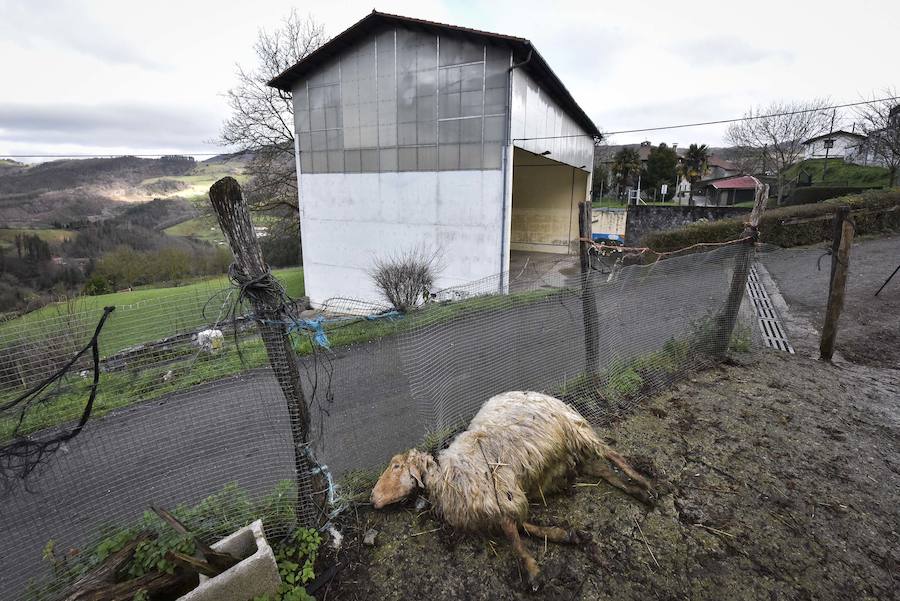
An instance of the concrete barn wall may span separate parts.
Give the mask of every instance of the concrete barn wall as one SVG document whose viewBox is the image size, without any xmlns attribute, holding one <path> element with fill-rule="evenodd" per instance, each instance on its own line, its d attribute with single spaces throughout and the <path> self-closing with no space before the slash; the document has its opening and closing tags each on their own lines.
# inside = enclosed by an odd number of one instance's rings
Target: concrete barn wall
<svg viewBox="0 0 900 601">
<path fill-rule="evenodd" d="M 332 174 L 301 174 L 301 222 L 306 290 L 313 304 L 317 305 L 334 296 L 374 301 L 380 300 L 379 291 L 372 285 L 368 272 L 376 258 L 416 248 L 439 252 L 444 267 L 435 284 L 439 289 L 498 274 L 501 270 L 502 199 L 503 177 L 501 170 L 468 171 Z"/>
<path fill-rule="evenodd" d="M 511 137 L 513 145 L 539 155 L 549 150 L 548 158 L 579 168 L 591 173 L 593 166 L 594 147 L 593 138 L 574 121 L 552 98 L 549 94 L 522 69 L 512 70 Z"/>
<path fill-rule="evenodd" d="M 627 210 L 620 208 L 606 208 L 602 209 L 592 209 L 592 233 L 599 234 L 615 234 L 624 237 L 626 228 L 627 216 Z"/>
<path fill-rule="evenodd" d="M 512 194 L 512 215 L 510 249 L 516 251 L 530 251 L 560 253 L 577 252 L 578 224 L 577 205 L 585 198 L 588 174 L 573 167 L 516 149 L 514 155 L 514 164 Z"/>
<path fill-rule="evenodd" d="M 502 159 L 508 132 L 508 110 L 510 49 L 448 34 L 398 27 L 372 33 L 293 85 L 293 95 L 306 291 L 314 304 L 338 296 L 377 301 L 380 296 L 367 275 L 375 259 L 419 247 L 440 253 L 444 265 L 436 287 L 455 286 L 502 272 L 504 260 L 504 186 Z"/>
<path fill-rule="evenodd" d="M 625 246 L 639 246 L 643 237 L 653 232 L 674 229 L 702 220 L 712 221 L 739 216 L 751 212 L 748 208 L 723 207 L 651 206 L 629 206 L 627 210 L 627 217 L 625 239 Z"/>
</svg>

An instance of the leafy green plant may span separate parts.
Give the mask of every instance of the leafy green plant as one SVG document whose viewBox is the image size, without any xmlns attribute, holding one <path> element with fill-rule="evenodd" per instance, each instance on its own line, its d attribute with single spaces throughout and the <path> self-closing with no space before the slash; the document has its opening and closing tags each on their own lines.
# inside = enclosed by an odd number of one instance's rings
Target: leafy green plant
<svg viewBox="0 0 900 601">
<path fill-rule="evenodd" d="M 729 350 L 736 352 L 746 353 L 751 351 L 752 337 L 751 327 L 746 326 L 737 326 L 733 332 L 729 346 Z"/>
<path fill-rule="evenodd" d="M 253 601 L 314 601 L 314 597 L 308 594 L 303 586 L 315 578 L 314 566 L 322 540 L 320 534 L 315 529 L 299 528 L 275 546 L 275 555 L 282 583 L 274 597 L 268 595 L 256 597 Z"/>
<path fill-rule="evenodd" d="M 611 397 L 617 399 L 625 398 L 633 396 L 638 393 L 643 385 L 644 380 L 631 364 L 618 363 L 609 369 L 606 389 Z"/>
<path fill-rule="evenodd" d="M 47 590 L 62 584 L 70 583 L 99 565 L 108 557 L 121 549 L 141 532 L 147 532 L 150 536 L 136 546 L 134 556 L 122 572 L 126 578 L 135 578 L 157 570 L 171 573 L 176 567 L 164 557 L 168 551 L 177 551 L 189 555 L 195 552 L 193 537 L 179 535 L 153 512 L 147 510 L 137 522 L 127 527 L 113 526 L 101 527 L 97 543 L 90 545 L 73 555 L 60 555 L 55 540 L 48 541 L 42 551 L 43 558 L 52 565 L 54 582 L 44 583 L 33 582 L 29 587 L 28 598 L 36 601 L 44 599 Z M 267 536 L 272 539 L 293 527 L 296 521 L 294 510 L 296 495 L 296 484 L 290 480 L 282 480 L 262 500 L 254 501 L 246 492 L 234 483 L 228 484 L 196 505 L 176 507 L 172 512 L 191 532 L 207 542 L 218 539 L 247 525 L 258 518 L 262 518 Z M 298 563 L 302 575 L 310 575 L 315 558 L 308 533 L 304 539 L 295 533 L 288 541 L 299 550 L 297 556 L 312 557 L 309 570 L 304 573 L 305 563 Z"/>
</svg>

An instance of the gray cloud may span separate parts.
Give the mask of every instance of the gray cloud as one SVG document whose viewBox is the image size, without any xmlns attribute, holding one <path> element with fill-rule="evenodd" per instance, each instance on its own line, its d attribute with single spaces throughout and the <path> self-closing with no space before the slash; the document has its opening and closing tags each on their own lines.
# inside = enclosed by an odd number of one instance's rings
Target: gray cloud
<svg viewBox="0 0 900 601">
<path fill-rule="evenodd" d="M 678 99 L 669 99 L 653 102 L 637 103 L 607 110 L 595 115 L 597 122 L 614 124 L 613 130 L 627 130 L 738 117 L 745 111 L 742 97 L 728 94 L 710 94 Z M 631 143 L 642 140 L 676 142 L 683 144 L 695 142 L 700 143 L 723 144 L 726 126 L 720 126 L 671 129 L 627 134 L 612 134 L 611 143 Z M 678 115 L 678 119 L 673 119 L 671 115 Z"/>
<path fill-rule="evenodd" d="M 34 48 L 49 45 L 74 51 L 108 64 L 123 64 L 158 70 L 162 65 L 148 54 L 137 44 L 112 29 L 100 26 L 82 6 L 60 1 L 52 6 L 27 3 L 4 6 L 4 17 L 0 22 L 0 32 L 6 37 Z"/>
<path fill-rule="evenodd" d="M 784 50 L 761 48 L 735 37 L 722 35 L 723 36 L 711 36 L 679 43 L 675 48 L 675 52 L 693 63 L 712 65 L 719 65 L 742 66 L 773 59 L 788 60 L 792 57 L 791 53 Z"/>
<path fill-rule="evenodd" d="M 204 142 L 216 136 L 219 124 L 215 117 L 175 108 L 129 104 L 77 105 L 37 105 L 14 103 L 0 103 L 0 140 L 50 145 L 61 144 L 75 144 L 89 146 L 127 146 L 139 149 L 167 148 L 178 147 L 188 149 L 204 147 Z"/>
</svg>

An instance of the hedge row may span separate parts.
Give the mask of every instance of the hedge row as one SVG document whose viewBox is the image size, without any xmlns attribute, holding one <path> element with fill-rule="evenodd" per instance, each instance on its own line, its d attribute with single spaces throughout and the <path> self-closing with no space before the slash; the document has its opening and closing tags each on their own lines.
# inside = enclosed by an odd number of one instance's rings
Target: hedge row
<svg viewBox="0 0 900 601">
<path fill-rule="evenodd" d="M 795 188 L 791 195 L 785 200 L 784 204 L 793 206 L 805 204 L 816 203 L 849 195 L 857 195 L 869 190 L 878 189 L 874 187 L 823 186 L 818 184 L 817 186 L 801 187 Z"/>
<path fill-rule="evenodd" d="M 900 188 L 865 192 L 833 199 L 814 204 L 800 205 L 766 210 L 760 222 L 760 236 L 762 242 L 783 247 L 789 247 L 813 244 L 831 239 L 832 223 L 828 217 L 840 206 L 850 206 L 858 235 L 883 232 L 900 231 Z M 660 252 L 672 251 L 702 242 L 722 242 L 739 238 L 743 230 L 745 217 L 692 224 L 682 228 L 651 233 L 642 239 L 641 245 Z"/>
</svg>

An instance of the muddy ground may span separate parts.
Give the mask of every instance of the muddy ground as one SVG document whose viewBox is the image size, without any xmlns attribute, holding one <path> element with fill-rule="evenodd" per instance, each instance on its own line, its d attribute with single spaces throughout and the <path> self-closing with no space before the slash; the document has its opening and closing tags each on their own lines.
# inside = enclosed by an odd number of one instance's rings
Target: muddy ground
<svg viewBox="0 0 900 601">
<path fill-rule="evenodd" d="M 798 355 L 763 349 L 737 355 L 726 364 L 701 374 L 642 404 L 634 413 L 599 431 L 603 436 L 657 482 L 662 495 L 656 508 L 649 511 L 605 483 L 578 481 L 563 494 L 532 505 L 532 516 L 538 524 L 573 526 L 591 531 L 596 546 L 591 548 L 547 545 L 541 540 L 525 539 L 544 571 L 544 586 L 536 593 L 528 592 L 512 551 L 500 536 L 466 536 L 441 525 L 427 510 L 417 512 L 412 504 L 376 512 L 362 505 L 341 519 L 346 539 L 336 559 L 340 564 L 336 577 L 316 592 L 318 600 L 509 599 L 847 599 L 900 599 L 900 373 L 896 360 L 898 350 L 887 337 L 898 327 L 897 290 L 885 297 L 880 311 L 858 306 L 870 281 L 888 276 L 878 269 L 851 282 L 851 307 L 834 366 L 813 359 L 817 342 L 812 321 L 818 308 L 815 286 L 798 284 L 783 295 L 797 314 L 788 317 Z M 858 253 L 857 274 L 867 265 L 883 265 L 900 238 L 890 244 L 876 242 L 873 254 Z M 799 254 L 769 268 L 778 283 L 790 281 L 791 261 L 807 261 Z M 363 533 L 372 528 L 378 531 L 374 547 L 362 545 Z M 336 562 L 329 551 L 321 568 Z"/>
<path fill-rule="evenodd" d="M 528 596 L 541 599 L 900 599 L 900 372 L 848 365 L 833 367 L 805 357 L 760 351 L 701 375 L 646 403 L 641 410 L 600 433 L 657 480 L 664 493 L 656 509 L 649 511 L 606 484 L 577 483 L 565 494 L 532 506 L 537 523 L 569 525 L 589 530 L 597 544 L 596 560 L 584 549 L 527 540 L 546 576 L 543 589 Z M 318 592 L 317 599 L 518 599 L 526 595 L 524 581 L 510 548 L 498 537 L 466 537 L 441 526 L 428 512 L 419 514 L 410 505 L 389 511 L 361 509 L 345 519 L 346 549 L 339 557 L 344 566 L 331 585 Z M 374 548 L 359 545 L 361 533 L 371 527 L 379 531 Z"/>
</svg>

